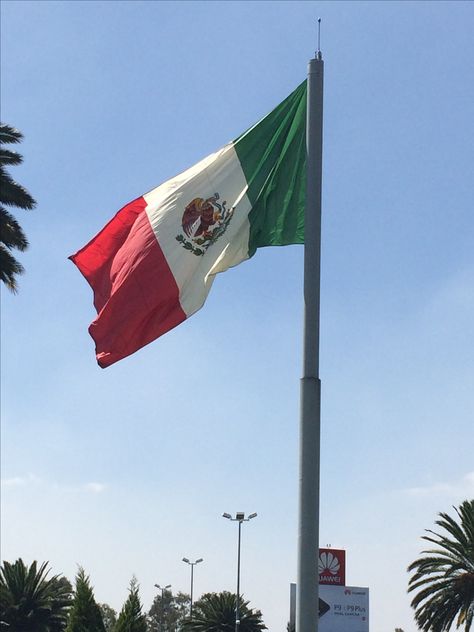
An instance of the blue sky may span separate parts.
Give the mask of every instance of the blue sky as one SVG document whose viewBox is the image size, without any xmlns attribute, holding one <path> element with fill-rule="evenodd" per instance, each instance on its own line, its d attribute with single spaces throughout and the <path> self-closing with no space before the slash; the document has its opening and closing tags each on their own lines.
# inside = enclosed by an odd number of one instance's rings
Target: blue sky
<svg viewBox="0 0 474 632">
<path fill-rule="evenodd" d="M 223 511 L 259 512 L 258 518 L 243 527 L 242 591 L 260 609 L 271 632 L 287 628 L 290 582 L 296 579 L 297 457 L 302 335 L 302 248 L 269 248 L 217 279 L 205 307 L 184 324 L 131 357 L 104 371 L 97 367 L 87 328 L 94 315 L 90 289 L 67 257 L 81 247 L 124 205 L 233 139 L 273 108 L 303 79 L 316 46 L 317 17 L 321 15 L 325 79 L 321 346 L 322 412 L 321 545 L 347 548 L 347 583 L 371 587 L 371 631 L 416 630 L 409 604 L 406 568 L 424 546 L 419 538 L 441 512 L 474 495 L 473 423 L 474 403 L 472 348 L 474 336 L 473 104 L 472 3 L 458 2 L 2 2 L 2 119 L 23 131 L 24 164 L 10 171 L 39 201 L 33 213 L 17 212 L 32 245 L 20 258 L 26 269 L 16 297 L 2 289 L 2 558 L 49 560 L 54 570 L 73 577 L 79 563 L 90 573 L 97 599 L 120 609 L 132 574 L 137 576 L 145 609 L 151 605 L 155 583 L 172 584 L 174 590 L 189 590 L 189 570 L 180 558 L 204 557 L 195 574 L 195 593 L 234 588 L 237 528 L 220 517 Z"/>
</svg>

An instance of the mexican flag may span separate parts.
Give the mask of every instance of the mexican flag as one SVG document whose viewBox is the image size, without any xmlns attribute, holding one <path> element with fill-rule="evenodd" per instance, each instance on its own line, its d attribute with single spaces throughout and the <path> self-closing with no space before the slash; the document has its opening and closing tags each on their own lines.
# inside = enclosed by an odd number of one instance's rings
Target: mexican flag
<svg viewBox="0 0 474 632">
<path fill-rule="evenodd" d="M 70 257 L 92 287 L 97 316 L 88 331 L 95 341 L 97 362 L 104 368 L 133 353 L 184 321 L 203 306 L 216 275 L 253 256 L 259 247 L 303 243 L 306 172 L 306 80 L 268 115 L 235 140 L 180 174 L 123 207 L 115 216 L 86 246 Z"/>
</svg>

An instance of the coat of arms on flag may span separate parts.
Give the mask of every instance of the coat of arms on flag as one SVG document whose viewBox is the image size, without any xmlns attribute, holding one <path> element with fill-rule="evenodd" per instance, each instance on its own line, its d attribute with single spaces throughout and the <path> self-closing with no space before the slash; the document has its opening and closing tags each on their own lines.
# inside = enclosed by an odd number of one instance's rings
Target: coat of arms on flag
<svg viewBox="0 0 474 632">
<path fill-rule="evenodd" d="M 232 217 L 234 210 L 233 208 L 227 209 L 227 202 L 218 203 L 220 198 L 219 193 L 214 193 L 214 195 L 206 199 L 199 197 L 193 199 L 186 207 L 182 217 L 182 228 L 185 234 L 178 234 L 175 239 L 182 244 L 184 248 L 190 251 L 197 256 L 202 256 L 211 244 L 215 243 L 219 237 L 223 235 Z"/>
</svg>

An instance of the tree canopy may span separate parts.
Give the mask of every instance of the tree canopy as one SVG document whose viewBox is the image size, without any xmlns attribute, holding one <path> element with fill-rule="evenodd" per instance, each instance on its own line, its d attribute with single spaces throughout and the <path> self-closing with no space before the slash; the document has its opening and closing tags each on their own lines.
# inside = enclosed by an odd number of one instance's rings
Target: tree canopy
<svg viewBox="0 0 474 632">
<path fill-rule="evenodd" d="M 12 248 L 23 252 L 28 246 L 28 241 L 19 223 L 5 206 L 28 210 L 34 208 L 36 201 L 25 188 L 13 180 L 7 171 L 5 167 L 18 165 L 22 163 L 22 156 L 17 152 L 4 147 L 8 144 L 16 144 L 22 141 L 23 136 L 20 131 L 8 125 L 0 123 L 0 279 L 13 292 L 17 292 L 17 276 L 23 273 L 23 267 L 15 258 L 12 253 Z"/>
<path fill-rule="evenodd" d="M 14 564 L 5 561 L 0 569 L 0 628 L 7 629 L 11 632 L 62 632 L 66 626 L 68 611 L 71 601 L 71 586 L 66 579 L 57 575 L 48 579 L 49 570 L 47 561 L 40 565 L 35 561 L 28 567 L 20 557 Z"/>
<path fill-rule="evenodd" d="M 163 590 L 162 594 L 157 594 L 149 611 L 147 619 L 149 627 L 154 632 L 157 630 L 160 632 L 174 632 L 180 629 L 182 624 L 189 614 L 190 600 L 190 596 L 185 593 L 179 592 L 174 596 L 170 590 Z"/>
<path fill-rule="evenodd" d="M 464 628 L 465 632 L 470 632 L 474 616 L 474 500 L 466 500 L 457 509 L 455 506 L 456 519 L 445 513 L 440 513 L 435 523 L 443 530 L 441 534 L 431 530 L 426 530 L 429 535 L 421 536 L 425 540 L 438 547 L 422 551 L 422 557 L 416 560 L 408 567 L 408 571 L 414 573 L 409 582 L 409 592 L 417 591 L 411 604 L 415 611 L 415 618 L 419 628 L 425 632 L 447 632 L 453 623 Z"/>
<path fill-rule="evenodd" d="M 90 582 L 83 569 L 79 568 L 76 578 L 75 592 L 66 632 L 106 632 L 99 607 L 96 602 Z"/>
<path fill-rule="evenodd" d="M 218 593 L 205 593 L 193 606 L 193 616 L 192 620 L 187 620 L 183 625 L 183 630 L 190 632 L 231 632 L 235 629 L 236 595 L 229 592 L 225 591 Z M 240 632 L 258 632 L 267 628 L 262 619 L 262 613 L 258 610 L 254 610 L 249 607 L 249 602 L 240 597 L 239 602 Z"/>
<path fill-rule="evenodd" d="M 146 616 L 142 612 L 142 606 L 139 595 L 139 589 L 138 584 L 135 578 L 131 579 L 128 597 L 120 613 L 116 624 L 112 631 L 117 632 L 147 632 Z"/>
<path fill-rule="evenodd" d="M 106 632 L 112 632 L 117 620 L 117 613 L 109 604 L 105 603 L 99 603 L 98 605 L 102 618 Z"/>
</svg>

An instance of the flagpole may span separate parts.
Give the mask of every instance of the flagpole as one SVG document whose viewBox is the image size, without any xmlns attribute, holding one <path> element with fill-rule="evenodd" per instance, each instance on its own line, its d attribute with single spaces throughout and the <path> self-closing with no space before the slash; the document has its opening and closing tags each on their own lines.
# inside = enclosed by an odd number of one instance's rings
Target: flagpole
<svg viewBox="0 0 474 632">
<path fill-rule="evenodd" d="M 298 564 L 296 628 L 297 632 L 317 632 L 319 615 L 319 584 L 318 565 L 319 543 L 320 449 L 320 407 L 319 349 L 321 217 L 323 97 L 323 80 L 324 64 L 320 50 L 308 63 L 307 102 L 307 170 L 304 263 L 304 327 L 303 376 L 301 380 L 300 405 L 300 439 Z"/>
</svg>

